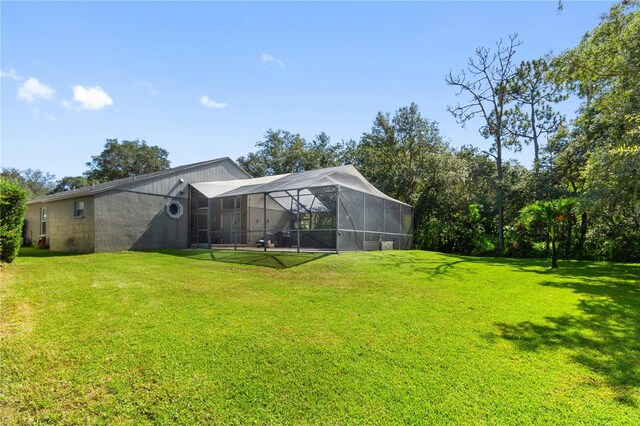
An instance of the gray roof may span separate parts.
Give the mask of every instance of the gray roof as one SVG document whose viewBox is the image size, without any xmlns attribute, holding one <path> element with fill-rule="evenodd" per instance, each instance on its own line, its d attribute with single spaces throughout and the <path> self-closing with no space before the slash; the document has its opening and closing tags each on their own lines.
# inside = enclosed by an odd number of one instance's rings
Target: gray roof
<svg viewBox="0 0 640 426">
<path fill-rule="evenodd" d="M 151 180 L 160 177 L 167 176 L 172 174 L 186 171 L 194 168 L 225 161 L 230 161 L 241 170 L 242 170 L 235 162 L 228 157 L 199 162 L 170 168 L 159 171 L 115 180 L 90 186 L 48 195 L 30 200 L 27 204 L 40 203 L 97 194 L 116 189 L 131 183 L 136 182 L 136 183 Z"/>
</svg>

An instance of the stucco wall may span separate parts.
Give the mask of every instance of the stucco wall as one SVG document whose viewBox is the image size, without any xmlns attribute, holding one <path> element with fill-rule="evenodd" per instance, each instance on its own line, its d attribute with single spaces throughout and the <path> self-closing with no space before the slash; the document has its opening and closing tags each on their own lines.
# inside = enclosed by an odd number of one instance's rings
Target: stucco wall
<svg viewBox="0 0 640 426">
<path fill-rule="evenodd" d="M 96 230 L 95 247 L 96 251 L 140 250 L 162 248 L 186 248 L 188 239 L 188 216 L 187 212 L 188 204 L 186 197 L 178 196 L 174 197 L 123 191 L 118 191 L 96 196 Z M 183 207 L 183 215 L 177 219 L 172 218 L 165 212 L 165 206 L 174 199 L 179 201 Z"/>
<path fill-rule="evenodd" d="M 36 244 L 39 238 L 40 232 L 40 226 L 39 217 L 40 207 L 44 204 L 31 204 L 27 206 L 27 210 L 25 216 L 25 232 L 24 237 L 30 240 L 34 244 Z"/>
<path fill-rule="evenodd" d="M 187 171 L 180 171 L 162 176 L 152 181 L 134 182 L 115 190 L 96 195 L 95 205 L 96 209 L 95 227 L 96 225 L 95 251 L 141 250 L 163 248 L 188 248 L 188 184 L 192 182 L 214 181 L 247 178 L 247 174 L 228 160 Z M 183 215 L 177 219 L 171 218 L 166 212 L 165 207 L 173 200 L 179 200 L 183 207 Z"/>
<path fill-rule="evenodd" d="M 50 202 L 29 204 L 26 215 L 27 226 L 25 235 L 36 245 L 40 236 L 40 208 L 44 206 L 47 210 L 47 229 L 45 235 L 51 251 L 65 251 L 87 253 L 94 251 L 94 201 L 92 196 Z M 74 205 L 75 201 L 83 201 L 85 210 L 83 217 L 74 218 Z"/>
</svg>

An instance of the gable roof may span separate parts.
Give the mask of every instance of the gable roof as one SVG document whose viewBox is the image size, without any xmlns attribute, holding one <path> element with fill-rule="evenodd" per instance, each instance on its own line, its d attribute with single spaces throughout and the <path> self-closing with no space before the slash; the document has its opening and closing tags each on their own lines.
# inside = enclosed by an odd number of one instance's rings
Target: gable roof
<svg viewBox="0 0 640 426">
<path fill-rule="evenodd" d="M 192 186 L 208 198 L 246 195 L 268 193 L 283 191 L 290 191 L 307 188 L 313 188 L 336 185 L 407 205 L 407 204 L 389 197 L 366 180 L 353 165 L 341 166 L 293 173 L 250 179 L 246 179 L 212 182 L 191 183 Z"/>
<path fill-rule="evenodd" d="M 183 172 L 200 167 L 210 165 L 221 162 L 229 161 L 249 177 L 252 177 L 232 160 L 228 157 L 221 158 L 205 161 L 179 166 L 145 174 L 137 175 L 76 189 L 48 195 L 30 200 L 27 204 L 41 203 L 97 194 L 119 188 L 131 183 L 135 183 L 147 181 L 177 173 Z"/>
</svg>

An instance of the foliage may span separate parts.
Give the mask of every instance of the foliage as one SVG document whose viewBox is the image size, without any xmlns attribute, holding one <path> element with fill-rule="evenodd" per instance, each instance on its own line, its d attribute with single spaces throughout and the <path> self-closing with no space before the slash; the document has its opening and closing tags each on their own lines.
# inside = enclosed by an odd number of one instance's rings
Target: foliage
<svg viewBox="0 0 640 426">
<path fill-rule="evenodd" d="M 585 181 L 585 191 L 584 195 L 587 206 L 591 212 L 595 227 L 591 231 L 589 235 L 589 250 L 594 257 L 622 261 L 632 261 L 640 258 L 640 154 L 627 154 L 614 149 L 598 149 L 590 156 L 584 171 Z"/>
<path fill-rule="evenodd" d="M 520 142 L 534 145 L 534 171 L 538 174 L 540 166 L 540 154 L 542 139 L 556 134 L 563 123 L 564 117 L 553 109 L 551 105 L 564 100 L 566 96 L 561 87 L 548 77 L 550 59 L 547 57 L 528 61 L 523 61 L 518 67 L 509 84 L 510 95 L 515 105 L 505 112 L 506 128 L 508 138 L 504 144 L 517 150 L 521 149 Z"/>
<path fill-rule="evenodd" d="M 578 46 L 559 55 L 553 61 L 555 79 L 584 100 L 577 123 L 592 144 L 602 147 L 612 147 L 619 146 L 628 141 L 637 127 L 632 117 L 640 110 L 640 35 L 640 13 L 638 1 L 623 1 L 612 6 L 609 13 L 602 17 L 600 24 L 584 36 Z"/>
<path fill-rule="evenodd" d="M 543 260 L 478 258 L 415 251 L 358 253 L 324 256 L 295 267 L 278 269 L 260 266 L 274 263 L 269 252 L 261 263 L 259 253 L 204 251 L 125 252 L 67 256 L 35 250 L 22 250 L 17 260 L 3 271 L 0 358 L 1 417 L 6 424 L 218 424 L 391 424 L 395 423 L 462 424 L 640 424 L 639 397 L 640 265 L 561 261 L 561 270 L 550 270 Z"/>
<path fill-rule="evenodd" d="M 274 130 L 270 129 L 264 134 L 264 139 L 255 144 L 260 150 L 238 158 L 237 162 L 246 171 L 254 177 L 282 174 L 336 166 L 342 164 L 343 152 L 346 144 L 332 144 L 328 135 L 322 132 L 309 142 L 299 135 L 283 130 Z"/>
<path fill-rule="evenodd" d="M 4 262 L 11 263 L 17 255 L 21 244 L 24 220 L 24 215 L 26 211 L 26 192 L 16 183 L 0 178 L 0 261 Z"/>
<path fill-rule="evenodd" d="M 30 169 L 21 170 L 14 168 L 3 168 L 2 171 L 1 178 L 15 183 L 23 189 L 27 195 L 28 199 L 36 198 L 50 194 L 54 190 L 55 184 L 55 175 L 36 169 Z"/>
<path fill-rule="evenodd" d="M 562 199 L 545 201 L 537 201 L 524 207 L 520 212 L 520 221 L 525 227 L 529 228 L 535 224 L 541 224 L 545 226 L 547 235 L 551 242 L 552 252 L 552 268 L 558 268 L 557 257 L 557 250 L 556 243 L 557 235 L 556 231 L 558 222 L 570 220 L 572 214 L 571 209 L 576 205 L 576 200 L 569 198 Z"/>
<path fill-rule="evenodd" d="M 90 168 L 83 174 L 90 183 L 103 182 L 159 171 L 167 168 L 171 165 L 168 159 L 169 152 L 157 146 L 150 146 L 144 141 L 137 140 L 133 141 L 124 140 L 120 142 L 116 139 L 107 139 L 104 149 L 100 154 L 91 157 L 92 161 L 85 164 Z"/>
<path fill-rule="evenodd" d="M 461 186 L 462 164 L 448 152 L 436 123 L 422 117 L 416 104 L 412 104 L 407 107 L 403 107 L 397 110 L 392 118 L 389 114 L 377 113 L 370 133 L 364 133 L 356 149 L 354 163 L 365 177 L 376 187 L 392 197 L 416 207 L 416 222 L 419 223 L 433 215 L 438 215 L 438 210 L 447 204 L 456 194 L 447 194 L 448 190 L 454 191 Z"/>
<path fill-rule="evenodd" d="M 469 58 L 467 70 L 463 70 L 455 76 L 451 71 L 445 78 L 445 82 L 458 90 L 458 95 L 468 95 L 468 102 L 447 109 L 463 127 L 467 122 L 477 117 L 483 119 L 479 130 L 481 135 L 486 139 L 492 139 L 491 152 L 495 159 L 497 172 L 496 197 L 498 212 L 498 238 L 500 251 L 504 250 L 504 214 L 505 196 L 502 183 L 503 175 L 502 160 L 502 150 L 506 141 L 508 119 L 507 115 L 508 105 L 512 98 L 512 90 L 510 86 L 516 72 L 515 61 L 516 50 L 522 43 L 517 40 L 517 34 L 509 35 L 509 40 L 506 44 L 501 40 L 497 42 L 495 51 L 482 47 L 477 48 L 473 57 Z"/>
<path fill-rule="evenodd" d="M 57 181 L 56 186 L 53 190 L 54 193 L 68 191 L 84 187 L 91 185 L 90 184 L 87 178 L 83 176 L 66 176 L 61 179 Z"/>
<path fill-rule="evenodd" d="M 467 214 L 457 213 L 447 220 L 443 220 L 436 218 L 431 218 L 420 226 L 416 231 L 416 247 L 420 249 L 467 254 L 486 254 L 492 252 L 494 246 L 481 223 L 481 216 L 478 204 L 469 204 Z"/>
</svg>

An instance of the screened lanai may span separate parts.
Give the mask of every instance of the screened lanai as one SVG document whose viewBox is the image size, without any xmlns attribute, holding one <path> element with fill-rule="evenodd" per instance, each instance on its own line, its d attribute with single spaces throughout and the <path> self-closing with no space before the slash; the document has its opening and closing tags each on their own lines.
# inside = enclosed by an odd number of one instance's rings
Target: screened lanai
<svg viewBox="0 0 640 426">
<path fill-rule="evenodd" d="M 315 250 L 342 251 L 393 249 L 411 249 L 413 244 L 413 207 L 387 196 L 372 185 L 351 165 L 259 178 L 217 182 L 192 183 L 190 191 L 190 244 L 194 246 L 214 247 L 219 246 L 275 248 L 303 251 Z"/>
</svg>

